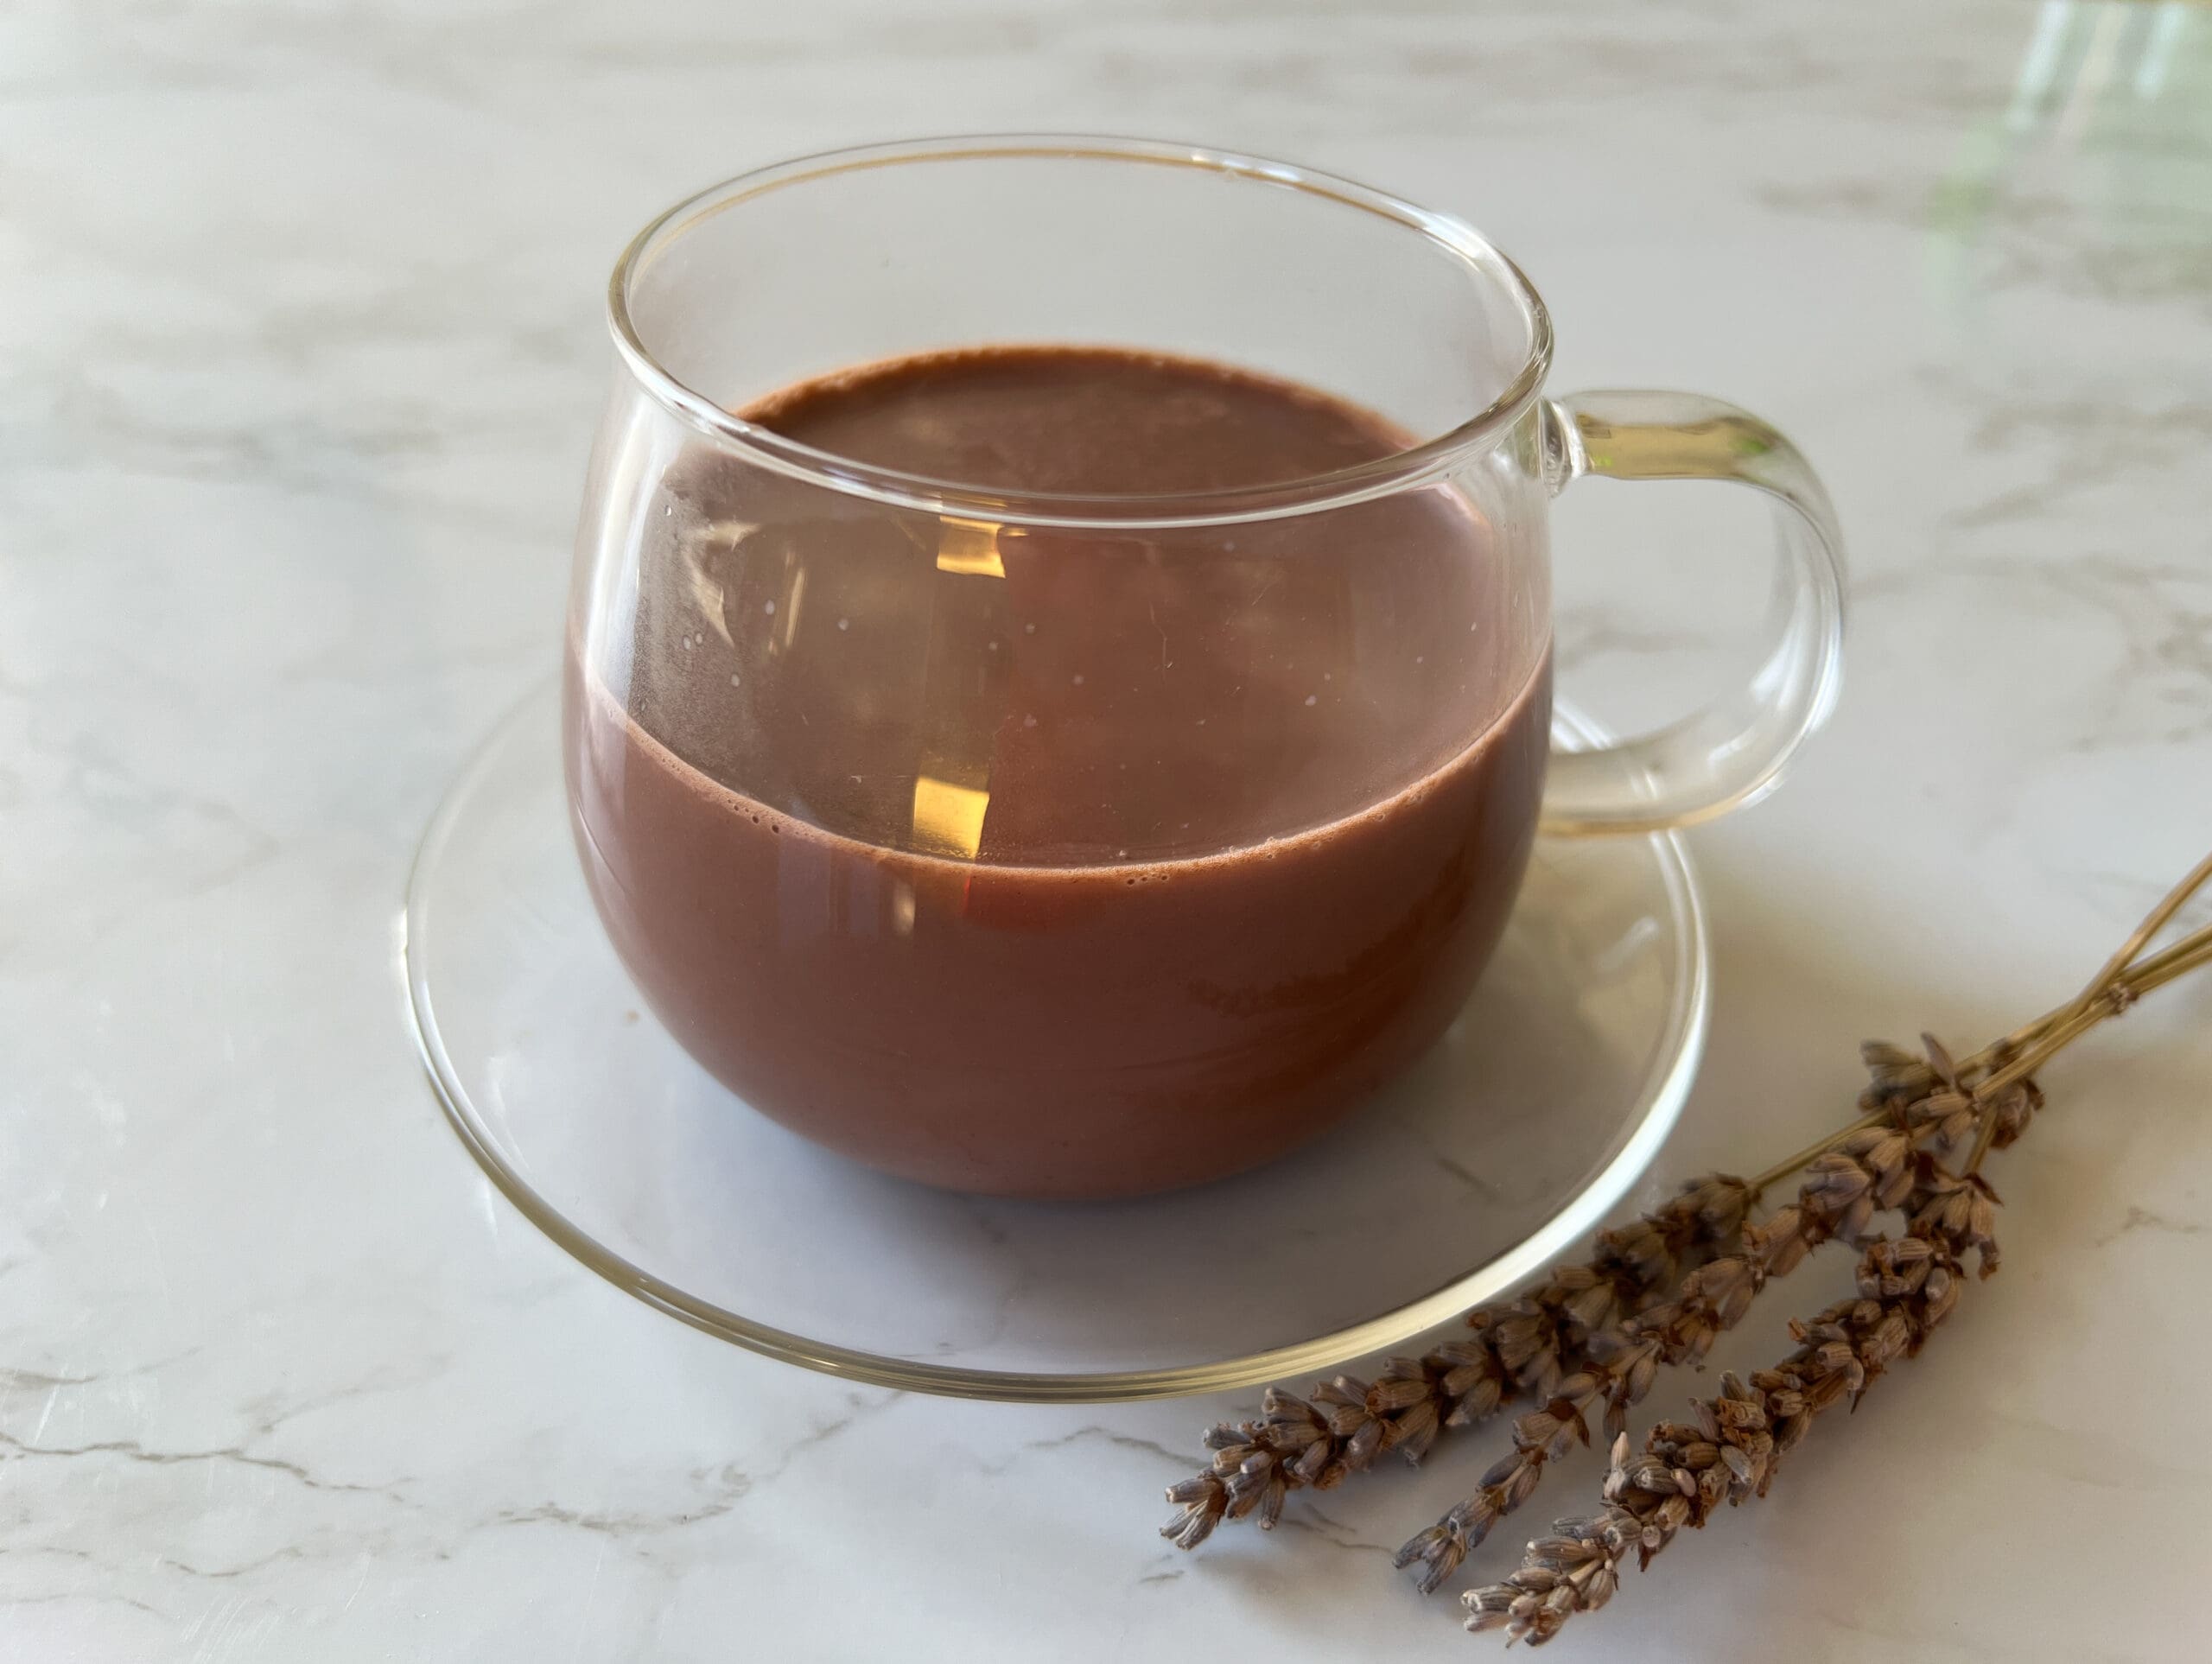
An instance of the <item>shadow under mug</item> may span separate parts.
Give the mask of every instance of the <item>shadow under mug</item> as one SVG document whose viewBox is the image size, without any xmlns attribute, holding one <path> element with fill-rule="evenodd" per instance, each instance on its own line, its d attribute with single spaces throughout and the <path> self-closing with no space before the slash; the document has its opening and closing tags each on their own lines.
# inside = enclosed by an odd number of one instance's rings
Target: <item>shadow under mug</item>
<svg viewBox="0 0 2212 1664">
<path fill-rule="evenodd" d="M 621 257 L 608 302 L 619 362 L 584 499 L 570 609 L 563 727 L 572 824 L 593 896 L 614 944 L 654 1012 L 698 1060 L 760 1112 L 873 1166 L 954 1189 L 1037 1196 L 1125 1195 L 1201 1182 L 1271 1159 L 1334 1122 L 1433 1042 L 1461 1007 L 1503 928 L 1535 834 L 1639 833 L 1690 824 L 1760 797 L 1828 710 L 1838 686 L 1843 610 L 1840 538 L 1821 483 L 1779 433 L 1736 407 L 1683 392 L 1618 391 L 1546 397 L 1551 321 L 1521 271 L 1462 221 L 1308 169 L 1185 146 L 1085 137 L 988 137 L 883 145 L 797 161 L 721 184 L 655 219 Z M 995 345 L 1058 344 L 1191 358 L 1324 391 L 1388 422 L 1403 446 L 1317 476 L 1154 496 L 1028 493 L 909 474 L 816 449 L 741 414 L 781 388 L 874 362 Z M 1742 483 L 1773 500 L 1783 577 L 1771 650 L 1742 688 L 1658 731 L 1603 750 L 1550 753 L 1549 500 L 1585 475 Z"/>
</svg>

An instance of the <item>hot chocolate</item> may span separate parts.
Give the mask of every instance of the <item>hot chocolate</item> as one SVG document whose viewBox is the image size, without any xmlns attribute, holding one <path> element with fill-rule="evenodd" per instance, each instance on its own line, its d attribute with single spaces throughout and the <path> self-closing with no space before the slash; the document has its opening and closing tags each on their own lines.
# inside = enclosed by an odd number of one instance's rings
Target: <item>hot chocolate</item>
<svg viewBox="0 0 2212 1664">
<path fill-rule="evenodd" d="M 1501 930 L 1529 854 L 1548 743 L 1548 657 L 1510 647 L 1503 552 L 1470 500 L 1444 485 L 1319 513 L 1198 528 L 1056 530 L 892 510 L 699 447 L 670 469 L 639 555 L 638 597 L 618 641 L 571 641 L 565 738 L 576 834 L 592 891 L 615 944 L 652 1007 L 694 1056 L 763 1113 L 876 1167 L 962 1190 L 1033 1195 L 1118 1195 L 1193 1183 L 1268 1159 L 1332 1122 L 1433 1041 L 1464 1000 Z M 1207 363 L 1100 349 L 988 349 L 900 360 L 795 386 L 745 413 L 760 425 L 843 458 L 990 490 L 1099 495 L 1197 492 L 1309 477 L 1402 449 L 1407 437 L 1370 413 L 1302 387 Z"/>
</svg>

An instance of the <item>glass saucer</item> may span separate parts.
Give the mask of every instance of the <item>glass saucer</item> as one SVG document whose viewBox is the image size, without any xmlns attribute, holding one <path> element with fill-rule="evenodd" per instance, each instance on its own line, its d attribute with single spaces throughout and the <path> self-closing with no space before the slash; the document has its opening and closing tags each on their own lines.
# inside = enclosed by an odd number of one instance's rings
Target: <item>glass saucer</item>
<svg viewBox="0 0 2212 1664">
<path fill-rule="evenodd" d="M 416 1036 L 434 1083 L 466 1147 L 522 1213 L 588 1267 L 668 1314 L 752 1350 L 841 1376 L 916 1391 L 1010 1400 L 1116 1400 L 1215 1391 L 1317 1373 L 1396 1344 L 1512 1287 L 1588 1235 L 1646 1167 L 1675 1120 L 1696 1068 L 1707 1021 L 1707 952 L 1697 887 L 1681 847 L 1671 836 L 1541 842 L 1500 950 L 1462 1015 L 1432 1053 L 1346 1124 L 1280 1163 L 1211 1186 L 1134 1202 L 1051 1204 L 964 1197 L 878 1175 L 815 1147 L 752 1111 L 693 1063 L 645 1010 L 601 930 L 569 844 L 557 740 L 557 695 L 549 685 L 511 714 L 465 769 L 425 832 L 406 899 L 404 966 Z M 1588 723 L 1561 712 L 1559 737 L 1570 745 L 1601 738 Z"/>
</svg>

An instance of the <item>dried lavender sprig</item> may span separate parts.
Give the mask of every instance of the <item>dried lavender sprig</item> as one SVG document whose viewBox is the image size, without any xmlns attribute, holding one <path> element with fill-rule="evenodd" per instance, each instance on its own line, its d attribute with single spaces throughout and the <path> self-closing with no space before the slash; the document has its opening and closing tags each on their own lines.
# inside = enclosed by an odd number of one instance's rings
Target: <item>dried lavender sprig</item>
<svg viewBox="0 0 2212 1664">
<path fill-rule="evenodd" d="M 1400 1566 L 1422 1561 L 1421 1588 L 1432 1592 L 1500 1518 L 1529 1498 L 1542 1464 L 1587 1434 L 1586 1410 L 1604 1396 L 1608 1427 L 1618 1428 L 1662 1362 L 1698 1362 L 1770 1276 L 1787 1274 L 1816 1243 L 1838 1232 L 1856 1242 L 1878 1205 L 1892 1205 L 1908 1143 L 1888 1127 L 1853 1126 L 1750 1183 L 1720 1174 L 1694 1181 L 1675 1202 L 1619 1229 L 1601 1233 L 1592 1263 L 1560 1268 L 1531 1297 L 1468 1314 L 1478 1339 L 1446 1344 L 1416 1358 L 1392 1358 L 1372 1384 L 1345 1375 L 1319 1385 L 1307 1400 L 1271 1388 L 1257 1419 L 1210 1429 L 1211 1466 L 1166 1491 L 1179 1509 L 1160 1533 L 1186 1549 L 1204 1541 L 1222 1521 L 1255 1515 L 1262 1529 L 1273 1527 L 1292 1489 L 1332 1488 L 1390 1449 L 1418 1462 L 1440 1431 L 1478 1422 L 1514 1400 L 1537 1397 L 1546 1404 L 1516 1425 L 1516 1451 L 1486 1475 L 1478 1493 L 1401 1550 Z M 1813 1169 L 1801 1202 L 1748 1234 L 1741 1223 L 1759 1188 L 1798 1166 Z M 1662 1299 L 1685 1267 L 1691 1280 L 1674 1301 Z M 1632 1334 L 1623 1324 L 1642 1315 Z"/>
<path fill-rule="evenodd" d="M 1948 1153 L 1974 1134 L 1964 1173 L 1944 1195 L 1954 1213 L 1973 1203 L 1973 1178 L 1988 1149 L 2006 1147 L 2021 1135 L 2044 1099 L 2028 1072 L 2101 1019 L 2125 1009 L 2144 990 L 2212 956 L 2212 927 L 2192 933 L 2159 956 L 2144 957 L 2149 940 L 2212 875 L 2210 856 L 2168 893 L 2076 999 L 1960 1063 L 1930 1034 L 1919 1055 L 1878 1040 L 1861 1046 L 1871 1083 L 1861 1097 L 1862 1119 L 1760 1176 L 1754 1189 L 1802 1164 L 1813 1171 L 1794 1220 L 1786 1209 L 1770 1223 L 1794 1267 L 1822 1235 L 1801 1233 L 1800 1221 L 1834 1224 L 1827 1234 L 1852 1242 L 1862 1240 L 1873 1210 L 1895 1207 L 1925 1163 L 1906 1163 L 1913 1145 L 1923 1141 Z M 1419 1586 L 1432 1593 L 1499 1521 L 1533 1496 L 1545 1464 L 1566 1451 L 1571 1432 L 1586 1440 L 1586 1413 L 1598 1396 L 1606 1399 L 1606 1426 L 1616 1434 L 1656 1374 L 1652 1362 L 1699 1362 L 1729 1310 L 1738 1318 L 1760 1287 L 1780 1271 L 1760 1264 L 1758 1227 L 1746 1231 L 1747 1252 L 1713 1261 L 1688 1279 L 1681 1315 L 1662 1307 L 1624 1324 L 1618 1337 L 1601 1337 L 1592 1348 L 1599 1364 L 1569 1381 L 1574 1390 L 1516 1424 L 1514 1451 L 1485 1474 L 1478 1490 L 1401 1547 L 1396 1564 L 1420 1566 Z M 1997 1249 L 1984 1229 L 1985 1265 L 1994 1267 Z M 1867 1157 L 1861 1172 L 1849 1156 Z"/>
<path fill-rule="evenodd" d="M 1529 1543 L 1522 1567 L 1506 1580 L 1465 1595 L 1470 1630 L 1504 1627 L 1510 1639 L 1550 1640 L 1573 1613 L 1601 1608 L 1618 1587 L 1619 1565 L 1632 1545 L 1643 1567 L 1686 1525 L 1700 1527 L 1724 1496 L 1732 1505 L 1765 1493 L 1779 1460 L 1823 1410 L 1860 1395 L 1892 1361 L 1914 1355 L 1955 1305 L 1969 1252 L 1985 1279 L 2000 1264 L 1994 1229 L 1996 1195 L 1977 1171 L 1988 1151 L 2017 1140 L 2044 1101 L 2029 1074 L 2097 1023 L 2126 1010 L 2144 993 L 2212 961 L 2212 926 L 2201 927 L 2154 956 L 2145 953 L 2152 938 L 2212 876 L 2209 855 L 2167 894 L 2076 999 L 1956 1064 L 1931 1037 L 1923 1057 L 1880 1044 L 1864 1049 L 1873 1077 L 1866 1125 L 1892 1118 L 1944 1149 L 1955 1147 L 1970 1127 L 1976 1134 L 1966 1163 L 1955 1173 L 1924 1152 L 1916 1154 L 1904 1204 L 1911 1222 L 1904 1238 L 1871 1242 L 1859 1265 L 1858 1296 L 1791 1328 L 1799 1349 L 1777 1369 L 1755 1374 L 1748 1385 L 1729 1374 L 1719 1398 L 1698 1404 L 1699 1426 L 1662 1424 L 1649 1435 L 1643 1454 L 1631 1462 L 1625 1433 L 1615 1437 L 1602 1515 L 1557 1522 L 1551 1536 Z"/>
<path fill-rule="evenodd" d="M 1503 1519 L 1527 1503 L 1539 1487 L 1545 1466 L 1588 1439 L 1589 1411 L 1602 1400 L 1606 1432 L 1616 1436 L 1625 1427 L 1627 1412 L 1649 1391 L 1660 1367 L 1700 1364 L 1720 1333 L 1736 1325 L 1767 1283 L 1794 1270 L 1815 1248 L 1831 1239 L 1863 1246 L 1875 1215 L 1907 1201 L 1925 1164 L 1916 1158 L 1922 1145 L 1949 1153 L 1983 1124 L 1993 1127 L 1999 1147 L 2016 1140 L 2044 1099 L 2032 1080 L 2014 1081 L 1982 1105 L 1961 1089 L 1961 1069 L 1933 1036 L 1923 1036 L 1924 1057 L 1879 1041 L 1861 1047 L 1874 1081 L 1863 1098 L 1875 1111 L 1792 1159 L 1809 1173 L 1796 1203 L 1743 1231 L 1741 1248 L 1689 1273 L 1676 1299 L 1656 1305 L 1592 1342 L 1592 1363 L 1567 1382 L 1553 1401 L 1516 1422 L 1513 1451 L 1485 1472 L 1476 1490 L 1402 1546 L 1394 1564 L 1415 1568 L 1420 1591 L 1433 1594 Z"/>
<path fill-rule="evenodd" d="M 1863 1241 L 1876 1211 L 1896 1208 L 1911 1191 L 1914 1178 L 1913 1135 L 1893 1127 L 1857 1128 L 1813 1158 L 1796 1202 L 1741 1232 L 1739 1248 L 1688 1273 L 1677 1294 L 1625 1319 L 1591 1343 L 1591 1361 L 1563 1381 L 1548 1402 L 1515 1421 L 1514 1450 L 1484 1473 L 1476 1490 L 1402 1546 L 1393 1562 L 1400 1568 L 1418 1567 L 1416 1583 L 1423 1594 L 1434 1592 L 1499 1522 L 1533 1497 L 1547 1467 L 1578 1443 L 1589 1443 L 1591 1413 L 1602 1404 L 1606 1432 L 1617 1436 L 1625 1427 L 1628 1411 L 1649 1392 L 1660 1367 L 1700 1363 L 1719 1335 L 1739 1322 L 1766 1283 L 1795 1269 L 1815 1248 L 1833 1238 L 1855 1243 Z"/>
<path fill-rule="evenodd" d="M 1916 1210 L 1910 1235 L 1868 1245 L 1859 1265 L 1859 1294 L 1791 1327 L 1797 1349 L 1778 1366 L 1745 1379 L 1724 1374 L 1719 1395 L 1694 1403 L 1695 1424 L 1663 1423 L 1652 1429 L 1640 1454 L 1632 1456 L 1625 1432 L 1616 1437 L 1599 1515 L 1556 1521 L 1550 1534 L 1529 1543 L 1521 1567 L 1508 1578 L 1464 1596 L 1469 1630 L 1504 1628 L 1510 1639 L 1541 1644 L 1554 1636 L 1573 1615 L 1602 1608 L 1618 1587 L 1620 1566 L 1632 1549 L 1643 1568 L 1685 1527 L 1700 1527 L 1724 1500 L 1732 1505 L 1766 1494 L 1782 1456 L 1802 1439 L 1817 1416 L 1840 1401 L 1855 1402 L 1892 1362 L 1914 1355 L 1953 1309 L 1964 1280 L 1960 1261 L 1969 1249 L 1979 1249 L 1984 1277 L 1996 1267 L 1995 1245 L 1986 1229 L 1986 1187 L 1931 1166 L 1923 1175 L 1931 1203 Z"/>
<path fill-rule="evenodd" d="M 1562 1272 L 1532 1300 L 1471 1313 L 1468 1322 L 1484 1331 L 1504 1323 L 1504 1348 L 1491 1343 L 1491 1368 L 1478 1367 L 1472 1350 L 1444 1347 L 1417 1360 L 1394 1359 L 1373 1387 L 1341 1376 L 1315 1394 L 1324 1410 L 1272 1390 L 1260 1421 L 1212 1429 L 1215 1467 L 1168 1490 L 1182 1510 L 1161 1532 L 1186 1548 L 1202 1541 L 1220 1521 L 1259 1510 L 1263 1528 L 1278 1519 L 1287 1491 L 1306 1483 L 1329 1487 L 1395 1445 L 1417 1461 L 1440 1428 L 1478 1419 L 1519 1394 L 1547 1394 L 1564 1378 L 1575 1388 L 1541 1448 L 1563 1439 L 1577 1423 L 1585 1370 L 1567 1375 L 1579 1362 L 1611 1372 L 1600 1383 L 1614 1389 L 1649 1375 L 1634 1356 L 1593 1357 L 1588 1330 L 1577 1341 L 1568 1305 L 1576 1292 L 1558 1283 L 1598 1266 Z M 1948 1151 L 1971 1128 L 1979 1129 L 1968 1178 L 1988 1149 L 2013 1142 L 2044 1100 L 2027 1074 L 2099 1021 L 2125 1010 L 2143 993 L 2212 961 L 2212 925 L 2197 930 L 2155 956 L 2144 954 L 2151 937 L 2212 874 L 2209 856 L 2164 899 L 2091 985 L 2073 1000 L 1956 1064 L 1933 1037 L 1923 1036 L 1924 1057 L 1877 1041 L 1861 1048 L 1873 1081 L 1860 1100 L 1865 1116 L 1741 1186 L 1751 1197 L 1800 1166 L 1817 1165 L 1853 1140 L 1899 1128 Z M 1871 1196 L 1844 1169 L 1831 1162 L 1826 1179 L 1859 1216 L 1843 1234 L 1857 1240 L 1872 1211 Z M 1450 1402 L 1452 1382 L 1503 1376 L 1497 1399 L 1478 1413 Z M 1503 1493 L 1516 1508 L 1534 1490 L 1535 1477 L 1523 1475 Z M 1731 1245 L 1717 1240 L 1706 1254 L 1728 1255 Z M 1506 1479 L 1503 1464 L 1485 1481 Z M 1423 1579 L 1431 1588 L 1449 1569 Z M 1512 1466 L 1528 1468 L 1518 1448 Z M 1645 1304 L 1665 1291 L 1655 1283 Z M 1531 1419 L 1529 1434 L 1547 1431 Z"/>
<path fill-rule="evenodd" d="M 1741 1248 L 1689 1273 L 1677 1298 L 1630 1318 L 1590 1344 L 1592 1363 L 1567 1381 L 1554 1400 L 1516 1422 L 1513 1450 L 1484 1474 L 1476 1490 L 1402 1546 L 1394 1564 L 1417 1568 L 1416 1585 L 1425 1595 L 1439 1588 L 1504 1517 L 1529 1502 L 1547 1465 L 1589 1437 L 1589 1413 L 1602 1400 L 1606 1431 L 1617 1436 L 1625 1426 L 1627 1412 L 1649 1391 L 1660 1367 L 1700 1364 L 1719 1334 L 1736 1325 L 1766 1283 L 1793 1270 L 1827 1240 L 1864 1244 L 1875 1213 L 1895 1209 L 1912 1193 L 1921 1144 L 1949 1153 L 1981 1126 L 1991 1127 L 1999 1147 L 2016 1140 L 2044 1099 L 2032 1080 L 2014 1081 L 1980 1104 L 1961 1078 L 1964 1070 L 1933 1035 L 1923 1035 L 1923 1055 L 1875 1040 L 1861 1046 L 1872 1081 L 1860 1101 L 1871 1113 L 1759 1177 L 1755 1187 L 1801 1165 L 1808 1175 L 1796 1203 L 1743 1232 Z"/>
<path fill-rule="evenodd" d="M 1586 1364 L 1590 1339 L 1666 1293 L 1684 1270 L 1736 1245 L 1754 1194 L 1743 1180 L 1716 1173 L 1690 1183 L 1676 1198 L 1626 1226 L 1599 1233 L 1590 1262 L 1556 1269 L 1532 1295 L 1469 1313 L 1470 1337 L 1441 1344 L 1417 1357 L 1392 1358 L 1371 1383 L 1344 1375 L 1319 1385 L 1306 1399 L 1270 1388 L 1256 1419 L 1215 1426 L 1205 1437 L 1214 1455 L 1210 1466 L 1166 1490 L 1179 1511 L 1161 1527 L 1161 1534 L 1187 1550 L 1204 1541 L 1222 1521 L 1255 1515 L 1262 1529 L 1273 1527 L 1291 1489 L 1332 1488 L 1391 1450 L 1417 1463 L 1441 1432 L 1481 1421 L 1516 1399 L 1554 1396 L 1562 1379 Z"/>
</svg>

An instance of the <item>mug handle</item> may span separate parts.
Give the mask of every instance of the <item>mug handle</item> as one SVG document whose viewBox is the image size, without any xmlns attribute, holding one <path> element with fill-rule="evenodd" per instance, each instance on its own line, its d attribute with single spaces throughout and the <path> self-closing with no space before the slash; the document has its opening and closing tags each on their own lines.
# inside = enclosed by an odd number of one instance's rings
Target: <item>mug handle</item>
<svg viewBox="0 0 2212 1664">
<path fill-rule="evenodd" d="M 1554 495 L 1586 474 L 1619 480 L 1713 480 L 1745 484 L 1774 499 L 1781 564 L 1772 647 L 1746 683 L 1707 707 L 1656 732 L 1594 750 L 1553 753 L 1540 828 L 1551 835 L 1655 831 L 1694 824 L 1758 799 L 1772 790 L 1801 744 L 1829 715 L 1839 689 L 1843 627 L 1843 554 L 1840 533 L 1826 492 L 1802 454 L 1771 426 L 1738 407 L 1706 397 L 1662 390 L 1583 392 L 1545 404 L 1543 422 L 1547 480 Z"/>
</svg>

